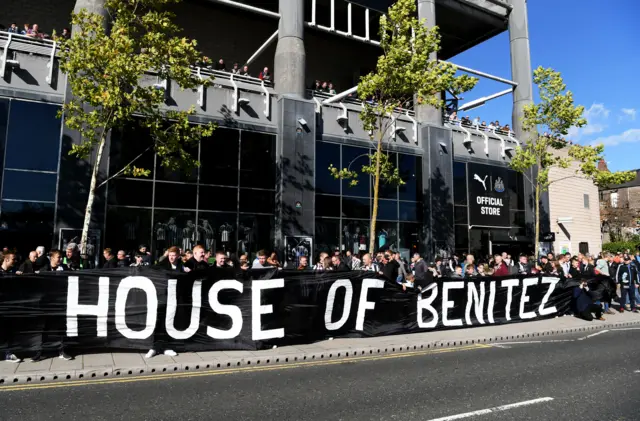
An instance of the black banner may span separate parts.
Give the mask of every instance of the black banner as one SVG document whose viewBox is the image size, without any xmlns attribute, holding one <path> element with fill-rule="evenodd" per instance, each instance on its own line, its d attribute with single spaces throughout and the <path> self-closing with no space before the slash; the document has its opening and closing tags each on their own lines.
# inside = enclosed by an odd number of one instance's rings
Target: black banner
<svg viewBox="0 0 640 421">
<path fill-rule="evenodd" d="M 468 199 L 469 209 L 469 225 L 473 226 L 488 227 L 510 227 L 509 196 L 507 189 L 507 181 L 508 171 L 504 168 L 473 163 L 469 163 L 467 168 L 468 180 L 468 189 L 469 195 Z"/>
<path fill-rule="evenodd" d="M 279 345 L 309 343 L 333 337 L 368 337 L 497 324 L 551 317 L 565 313 L 570 309 L 571 291 L 558 278 L 548 276 L 460 279 L 440 279 L 430 285 L 421 293 L 412 290 L 404 291 L 398 285 L 366 272 L 328 272 L 324 273 L 266 270 L 237 273 L 230 269 L 212 269 L 202 272 L 176 275 L 150 268 L 129 268 L 97 271 L 57 272 L 0 279 L 0 348 L 24 355 L 41 350 L 55 350 L 63 346 L 71 351 L 146 350 L 154 346 L 179 351 L 226 350 L 252 350 Z"/>
</svg>

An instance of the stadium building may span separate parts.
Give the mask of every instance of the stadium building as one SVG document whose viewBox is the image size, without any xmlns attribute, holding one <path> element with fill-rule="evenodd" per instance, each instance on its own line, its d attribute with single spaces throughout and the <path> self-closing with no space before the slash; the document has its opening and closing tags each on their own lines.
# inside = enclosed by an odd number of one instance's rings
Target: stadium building
<svg viewBox="0 0 640 421">
<path fill-rule="evenodd" d="M 216 61 L 223 57 L 227 71 L 199 69 L 203 76 L 215 75 L 215 87 L 185 92 L 164 79 L 156 82 L 166 88 L 168 109 L 198 108 L 196 122 L 216 121 L 219 125 L 213 136 L 191 152 L 201 163 L 200 169 L 190 174 L 173 174 L 162 169 L 149 151 L 146 134 L 132 129 L 111 135 L 100 177 L 103 182 L 95 202 L 91 236 L 96 248 L 131 249 L 146 243 L 157 253 L 172 243 L 188 248 L 199 242 L 212 249 L 254 253 L 260 249 L 312 247 L 314 257 L 320 250 L 364 251 L 372 234 L 378 248 L 396 247 L 403 252 L 420 251 L 430 256 L 454 251 L 481 254 L 505 250 L 514 253 L 532 248 L 533 201 L 531 184 L 507 167 L 513 150 L 523 139 L 519 117 L 525 104 L 533 101 L 526 0 L 418 0 L 419 17 L 440 27 L 443 41 L 439 59 L 444 61 L 504 31 L 510 31 L 511 81 L 465 67 L 459 70 L 504 83 L 505 91 L 458 105 L 462 111 L 503 95 L 513 95 L 513 132 L 483 130 L 445 117 L 445 113 L 434 109 L 397 110 L 388 146 L 406 184 L 398 188 L 385 186 L 381 192 L 378 232 L 369 233 L 372 194 L 370 182 L 363 179 L 355 188 L 329 177 L 328 165 L 359 167 L 372 144 L 359 119 L 360 103 L 352 97 L 359 77 L 373 70 L 380 51 L 377 39 L 379 12 L 388 8 L 391 0 L 359 0 L 352 3 L 341 0 L 186 0 L 174 10 L 187 36 L 197 39 L 204 54 Z M 2 245 L 16 245 L 22 252 L 38 245 L 61 247 L 79 235 L 83 220 L 91 163 L 67 155 L 79 136 L 63 127 L 57 113 L 69 94 L 56 54 L 56 42 L 0 32 L 0 143 L 2 147 L 0 226 Z M 103 14 L 100 0 L 50 0 L 33 3 L 10 0 L 3 2 L 3 25 L 35 23 L 46 33 L 67 27 L 71 10 L 85 7 Z M 136 165 L 153 169 L 148 180 L 116 175 L 121 168 L 142 153 Z M 336 94 L 311 90 L 316 80 L 330 81 L 338 87 Z M 230 75 L 232 63 L 249 64 L 249 76 Z M 256 77 L 266 66 L 273 72 L 273 80 L 264 82 Z"/>
</svg>

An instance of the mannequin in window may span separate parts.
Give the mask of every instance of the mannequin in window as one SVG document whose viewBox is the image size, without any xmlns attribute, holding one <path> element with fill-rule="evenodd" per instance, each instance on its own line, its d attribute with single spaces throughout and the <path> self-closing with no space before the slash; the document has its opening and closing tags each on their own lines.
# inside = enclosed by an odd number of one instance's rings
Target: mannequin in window
<svg viewBox="0 0 640 421">
<path fill-rule="evenodd" d="M 182 240 L 183 250 L 188 250 L 192 248 L 195 243 L 195 238 L 197 229 L 192 220 L 188 220 L 185 227 L 182 231 Z"/>
<path fill-rule="evenodd" d="M 230 224 L 226 223 L 220 227 L 220 236 L 222 245 L 225 250 L 228 248 L 228 244 L 230 240 L 232 231 L 233 231 L 233 227 Z"/>
<path fill-rule="evenodd" d="M 213 228 L 210 224 L 208 220 L 202 219 L 200 222 L 201 224 L 199 228 L 200 236 L 200 241 L 204 242 L 206 250 L 211 251 L 215 249 L 215 233 Z"/>
<path fill-rule="evenodd" d="M 381 229 L 378 235 L 378 245 L 381 250 L 386 244 L 387 242 L 388 233 L 385 229 Z"/>
</svg>

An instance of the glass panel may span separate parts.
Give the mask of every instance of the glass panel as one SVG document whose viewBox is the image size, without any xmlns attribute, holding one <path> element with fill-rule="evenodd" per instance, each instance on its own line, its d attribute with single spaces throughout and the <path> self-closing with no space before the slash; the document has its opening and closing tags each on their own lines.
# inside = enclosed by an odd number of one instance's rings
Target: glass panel
<svg viewBox="0 0 640 421">
<path fill-rule="evenodd" d="M 335 196 L 321 195 L 317 194 L 315 197 L 316 216 L 321 216 L 340 217 L 340 196 Z"/>
<path fill-rule="evenodd" d="M 196 218 L 195 212 L 183 211 L 159 210 L 154 210 L 154 222 L 152 244 L 153 253 L 156 258 L 163 253 L 164 250 L 172 246 L 176 246 L 182 249 L 182 251 L 191 250 L 196 243 L 197 229 L 195 224 Z"/>
<path fill-rule="evenodd" d="M 5 170 L 4 173 L 2 199 L 13 199 L 31 201 L 45 201 L 54 202 L 56 194 L 57 175 L 53 174 L 29 172 L 19 171 Z"/>
<path fill-rule="evenodd" d="M 393 200 L 379 200 L 378 207 L 378 219 L 383 220 L 389 220 L 394 221 L 398 219 L 398 202 Z M 373 201 L 372 206 L 373 208 Z"/>
<path fill-rule="evenodd" d="M 470 229 L 469 232 L 469 252 L 478 258 L 481 256 L 485 256 L 489 254 L 490 231 L 486 229 Z"/>
<path fill-rule="evenodd" d="M 113 133 L 110 148 L 109 173 L 115 174 L 128 164 L 140 168 L 147 169 L 151 171 L 148 179 L 152 179 L 154 170 L 154 157 L 153 142 L 150 136 L 148 129 L 142 128 L 134 124 L 124 130 Z"/>
<path fill-rule="evenodd" d="M 511 211 L 510 214 L 510 224 L 512 227 L 525 228 L 526 224 L 525 215 L 525 211 Z"/>
<path fill-rule="evenodd" d="M 199 197 L 198 208 L 202 210 L 225 211 L 236 212 L 238 204 L 238 192 L 237 188 L 214 187 L 201 185 L 199 188 Z"/>
<path fill-rule="evenodd" d="M 197 186 L 190 184 L 155 182 L 155 191 L 154 206 L 161 208 L 196 209 L 197 193 Z"/>
<path fill-rule="evenodd" d="M 44 171 L 57 171 L 60 152 L 61 120 L 56 116 L 60 107 L 56 105 L 15 100 L 11 102 L 9 120 L 9 126 L 5 160 L 5 168 L 30 169 Z"/>
<path fill-rule="evenodd" d="M 314 261 L 317 261 L 317 256 L 322 252 L 332 253 L 340 248 L 340 225 L 338 219 L 326 219 L 316 218 L 315 225 L 315 236 L 316 244 L 314 252 Z"/>
<path fill-rule="evenodd" d="M 109 182 L 108 187 L 108 205 L 132 206 L 151 207 L 152 205 L 153 185 L 152 181 L 135 180 L 125 179 L 114 179 Z"/>
<path fill-rule="evenodd" d="M 348 168 L 358 174 L 358 184 L 354 186 L 350 186 L 351 179 L 342 181 L 343 185 L 342 187 L 343 195 L 349 196 L 370 197 L 370 177 L 362 172 L 362 165 L 369 165 L 369 149 L 349 146 L 342 146 L 342 163 L 341 168 Z"/>
<path fill-rule="evenodd" d="M 257 213 L 267 213 L 271 214 L 275 213 L 275 191 L 240 189 L 240 199 L 239 208 L 240 212 Z"/>
<path fill-rule="evenodd" d="M 459 224 L 468 225 L 468 217 L 467 213 L 468 211 L 466 206 L 456 206 L 454 207 L 455 211 L 454 210 L 455 218 L 455 224 Z"/>
<path fill-rule="evenodd" d="M 201 162 L 200 173 L 200 183 L 230 186 L 238 186 L 238 164 L 239 142 L 239 131 L 230 129 L 218 128 L 214 132 L 210 138 L 201 140 L 201 147 L 200 158 Z"/>
<path fill-rule="evenodd" d="M 246 131 L 242 131 L 241 137 L 240 186 L 270 189 L 275 189 L 276 166 L 275 147 L 275 135 Z"/>
<path fill-rule="evenodd" d="M 124 250 L 129 253 L 137 251 L 140 245 L 144 245 L 149 246 L 151 242 L 151 209 L 139 209 L 112 207 L 108 207 L 105 237 L 105 246 L 110 248 L 115 251 L 120 250 Z"/>
<path fill-rule="evenodd" d="M 7 246 L 14 247 L 25 257 L 39 245 L 43 245 L 48 248 L 52 244 L 53 236 L 55 204 L 24 202 L 2 201 L 1 209 L 0 228 L 2 234 L 3 246 Z"/>
<path fill-rule="evenodd" d="M 352 218 L 369 219 L 371 215 L 369 205 L 369 199 L 361 198 L 352 198 L 342 197 L 342 217 Z"/>
<path fill-rule="evenodd" d="M 331 176 L 328 169 L 330 165 L 339 166 L 340 158 L 340 146 L 336 144 L 321 142 L 316 142 L 316 157 L 315 172 L 316 192 L 319 193 L 340 194 L 340 181 Z"/>
<path fill-rule="evenodd" d="M 6 144 L 6 137 L 8 120 L 8 116 L 10 104 L 10 100 L 0 98 L 0 157 L 4 156 L 4 152 Z M 1 170 L 2 168 L 0 167 L 0 180 L 1 178 Z M 3 164 L 0 159 L 0 166 Z"/>
<path fill-rule="evenodd" d="M 398 164 L 400 175 L 405 184 L 400 186 L 399 187 L 399 199 L 403 200 L 421 202 L 423 198 L 422 183 L 422 161 L 421 157 L 412 155 L 399 154 L 399 160 Z"/>
<path fill-rule="evenodd" d="M 467 205 L 467 196 L 466 173 L 466 164 L 461 162 L 453 162 L 453 179 L 454 197 L 454 201 L 456 205 Z"/>
<path fill-rule="evenodd" d="M 183 182 L 188 182 L 193 183 L 197 182 L 199 169 L 196 167 L 189 171 L 181 169 L 174 171 L 167 169 L 162 166 L 162 158 L 158 156 L 156 159 L 156 180 L 164 181 Z M 198 160 L 198 153 L 199 145 L 194 145 L 189 147 L 185 147 L 184 150 L 190 155 L 192 159 Z"/>
<path fill-rule="evenodd" d="M 415 253 L 419 253 L 422 249 L 422 225 L 414 223 L 400 223 L 399 227 L 400 232 L 398 249 L 403 257 L 408 261 L 410 261 L 410 257 Z"/>
<path fill-rule="evenodd" d="M 523 183 L 524 179 L 522 174 L 514 171 L 508 171 L 507 181 L 507 185 L 509 197 L 509 205 L 511 209 L 524 210 L 524 187 Z"/>
<path fill-rule="evenodd" d="M 273 250 L 275 241 L 274 230 L 274 217 L 269 215 L 240 215 L 240 223 L 241 231 L 238 232 L 238 243 L 241 249 L 249 254 L 249 260 L 252 264 L 259 250 L 265 250 L 268 254 Z"/>
<path fill-rule="evenodd" d="M 398 195 L 398 186 L 394 184 L 387 183 L 381 179 L 380 182 L 379 197 L 385 199 L 397 199 Z M 395 168 L 397 165 L 397 153 L 388 153 L 389 160 Z"/>
<path fill-rule="evenodd" d="M 198 216 L 196 242 L 204 246 L 206 250 L 214 252 L 218 250 L 233 252 L 237 251 L 236 238 L 237 234 L 237 213 L 232 213 L 199 212 Z"/>
<path fill-rule="evenodd" d="M 404 202 L 400 201 L 399 204 L 399 220 L 404 221 L 414 221 L 421 222 L 423 219 L 423 207 L 421 202 Z"/>
<path fill-rule="evenodd" d="M 375 247 L 377 251 L 383 251 L 392 249 L 396 249 L 398 247 L 397 224 L 396 222 L 380 222 L 376 224 L 376 230 Z"/>
<path fill-rule="evenodd" d="M 369 235 L 370 225 L 368 221 L 356 220 L 351 221 L 343 220 L 342 245 L 342 251 L 346 252 L 348 250 L 355 254 L 362 254 L 367 252 L 369 247 Z"/>
<path fill-rule="evenodd" d="M 455 253 L 459 256 L 463 254 L 468 252 L 469 242 L 469 230 L 467 225 L 455 225 Z"/>
</svg>

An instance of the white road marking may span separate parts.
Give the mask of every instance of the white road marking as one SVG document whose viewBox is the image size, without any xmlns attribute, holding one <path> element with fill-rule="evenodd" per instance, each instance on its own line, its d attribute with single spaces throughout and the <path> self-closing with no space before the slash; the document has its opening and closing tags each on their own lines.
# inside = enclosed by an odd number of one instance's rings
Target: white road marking
<svg viewBox="0 0 640 421">
<path fill-rule="evenodd" d="M 548 343 L 569 342 L 571 342 L 576 341 L 574 340 L 576 339 L 572 339 L 568 340 L 557 340 L 537 341 L 530 341 L 510 342 L 501 342 L 498 344 L 509 345 L 527 344 Z"/>
<path fill-rule="evenodd" d="M 540 403 L 547 402 L 554 400 L 553 398 L 549 397 L 545 397 L 532 400 L 515 403 L 471 412 L 450 416 L 429 420 L 430 421 L 449 421 L 456 420 L 478 416 L 492 413 L 501 412 L 521 407 Z"/>
<path fill-rule="evenodd" d="M 614 331 L 623 331 L 636 330 L 640 330 L 640 327 L 636 327 L 638 328 L 623 328 L 611 329 Z"/>
<path fill-rule="evenodd" d="M 640 373 L 640 370 L 636 370 L 636 371 L 633 372 L 635 373 Z"/>
<path fill-rule="evenodd" d="M 593 337 L 609 332 L 609 330 L 605 330 L 607 329 L 600 331 L 589 335 L 578 339 L 579 340 L 584 340 Z"/>
<path fill-rule="evenodd" d="M 511 348 L 510 346 L 506 346 L 502 344 L 489 344 L 489 346 L 499 348 L 505 349 L 509 349 Z"/>
</svg>

